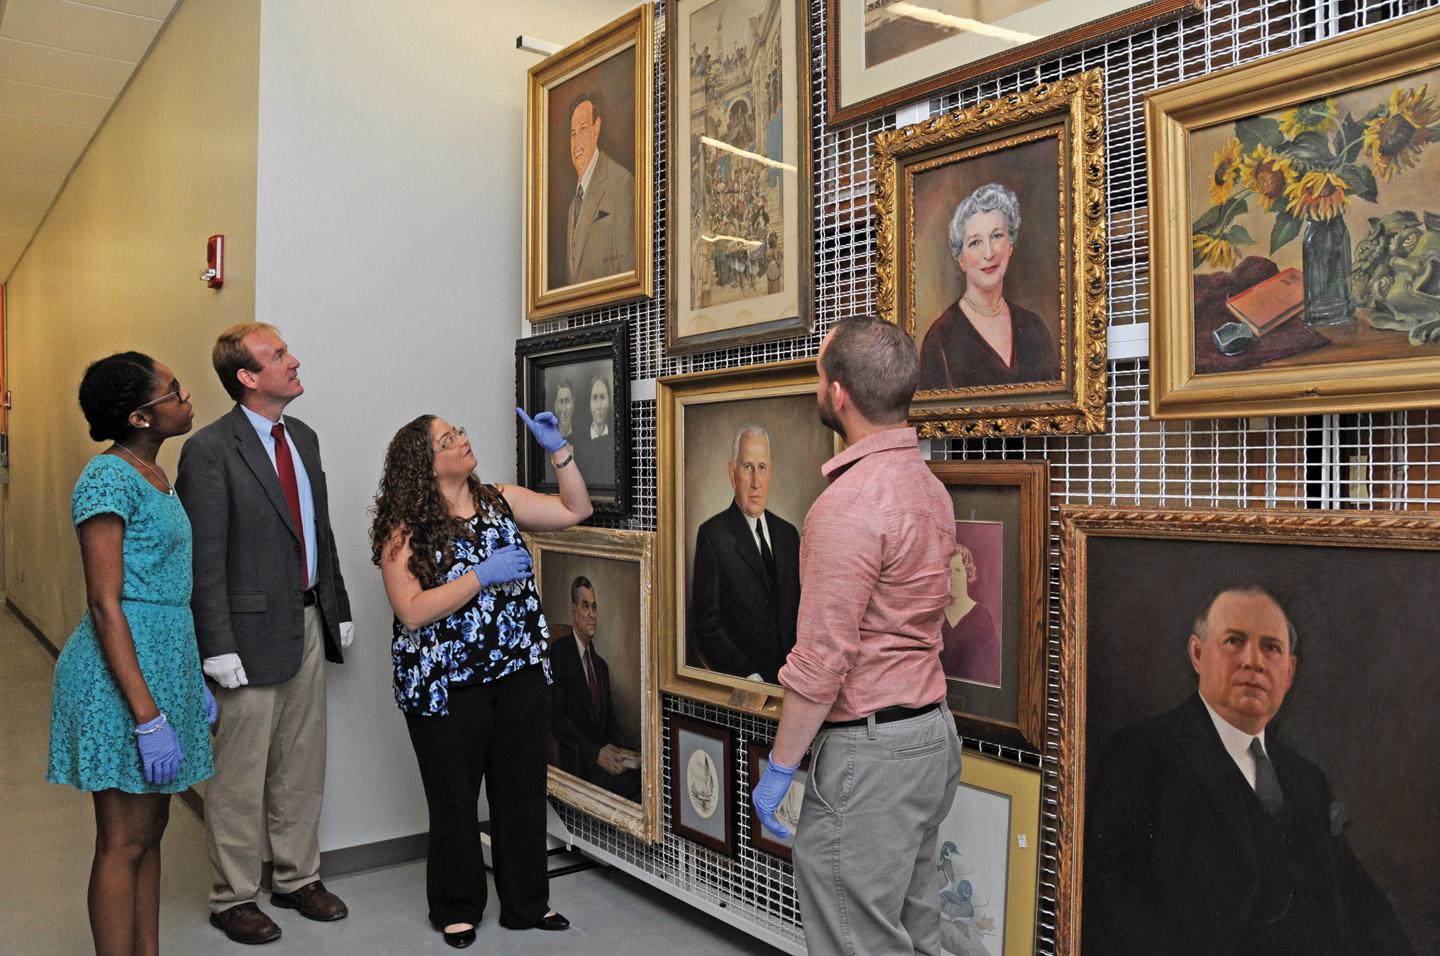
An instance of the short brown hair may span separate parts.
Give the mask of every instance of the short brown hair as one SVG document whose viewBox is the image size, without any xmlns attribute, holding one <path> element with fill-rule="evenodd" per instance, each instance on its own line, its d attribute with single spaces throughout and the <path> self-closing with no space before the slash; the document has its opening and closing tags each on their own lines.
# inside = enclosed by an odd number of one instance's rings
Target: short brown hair
<svg viewBox="0 0 1440 956">
<path fill-rule="evenodd" d="M 279 329 L 267 323 L 252 322 L 233 325 L 223 331 L 219 336 L 212 351 L 212 364 L 223 386 L 232 399 L 240 402 L 245 390 L 243 384 L 238 380 L 237 373 L 242 369 L 254 372 L 260 371 L 261 366 L 243 340 L 251 334 L 264 331 L 279 336 Z"/>
<path fill-rule="evenodd" d="M 919 379 L 919 358 L 913 341 L 899 327 L 873 316 L 851 316 L 837 323 L 820 361 L 828 378 L 844 385 L 856 410 L 868 421 L 878 425 L 891 424 L 906 420 Z"/>
</svg>

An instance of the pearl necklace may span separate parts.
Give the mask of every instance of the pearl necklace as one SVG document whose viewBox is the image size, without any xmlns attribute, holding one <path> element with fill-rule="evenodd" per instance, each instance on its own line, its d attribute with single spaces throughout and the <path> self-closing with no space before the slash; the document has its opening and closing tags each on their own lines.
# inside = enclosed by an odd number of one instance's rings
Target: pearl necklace
<svg viewBox="0 0 1440 956">
<path fill-rule="evenodd" d="M 163 473 L 152 467 L 127 447 L 117 441 L 115 445 L 126 452 L 139 464 L 164 483 L 167 487 L 167 494 L 173 496 L 175 493 L 174 487 L 165 476 Z"/>
<path fill-rule="evenodd" d="M 970 305 L 977 312 L 986 317 L 993 317 L 997 315 L 1004 309 L 1005 305 L 1003 297 L 993 309 L 987 309 L 980 305 L 970 298 L 968 292 L 962 296 L 964 302 Z"/>
</svg>

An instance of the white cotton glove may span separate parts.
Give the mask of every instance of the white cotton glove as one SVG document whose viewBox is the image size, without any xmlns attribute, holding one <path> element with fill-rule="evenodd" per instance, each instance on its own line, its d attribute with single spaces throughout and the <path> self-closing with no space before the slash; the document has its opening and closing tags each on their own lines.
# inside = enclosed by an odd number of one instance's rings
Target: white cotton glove
<svg viewBox="0 0 1440 956">
<path fill-rule="evenodd" d="M 230 653 L 207 658 L 202 663 L 202 671 L 225 689 L 234 689 L 242 685 L 248 684 L 248 679 L 238 654 Z"/>
<path fill-rule="evenodd" d="M 346 621 L 339 624 L 339 643 L 342 648 L 347 648 L 352 644 L 355 634 L 355 628 L 353 622 Z"/>
</svg>

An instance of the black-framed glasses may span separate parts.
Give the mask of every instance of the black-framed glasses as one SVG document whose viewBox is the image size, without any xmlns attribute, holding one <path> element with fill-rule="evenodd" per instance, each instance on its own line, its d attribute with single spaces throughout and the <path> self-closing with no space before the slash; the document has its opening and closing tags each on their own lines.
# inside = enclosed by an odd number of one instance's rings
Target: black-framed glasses
<svg viewBox="0 0 1440 956">
<path fill-rule="evenodd" d="M 182 387 L 178 379 L 172 380 L 172 386 L 161 396 L 138 406 L 132 411 L 139 411 L 174 398 L 177 400 L 181 400 Z"/>
<path fill-rule="evenodd" d="M 437 450 L 439 452 L 444 452 L 455 446 L 459 442 L 467 437 L 467 430 L 463 427 L 456 427 L 440 439 Z"/>
</svg>

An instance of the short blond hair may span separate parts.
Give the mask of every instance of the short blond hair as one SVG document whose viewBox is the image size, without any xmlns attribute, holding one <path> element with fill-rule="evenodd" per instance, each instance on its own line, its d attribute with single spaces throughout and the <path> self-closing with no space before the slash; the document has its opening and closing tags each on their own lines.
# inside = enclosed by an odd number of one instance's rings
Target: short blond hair
<svg viewBox="0 0 1440 956">
<path fill-rule="evenodd" d="M 261 366 L 244 342 L 245 337 L 257 332 L 269 332 L 278 336 L 280 331 L 269 323 L 252 322 L 233 325 L 221 332 L 212 351 L 212 364 L 223 386 L 232 399 L 240 402 L 245 390 L 244 385 L 238 380 L 237 373 L 242 369 L 254 372 L 260 371 Z"/>
</svg>

